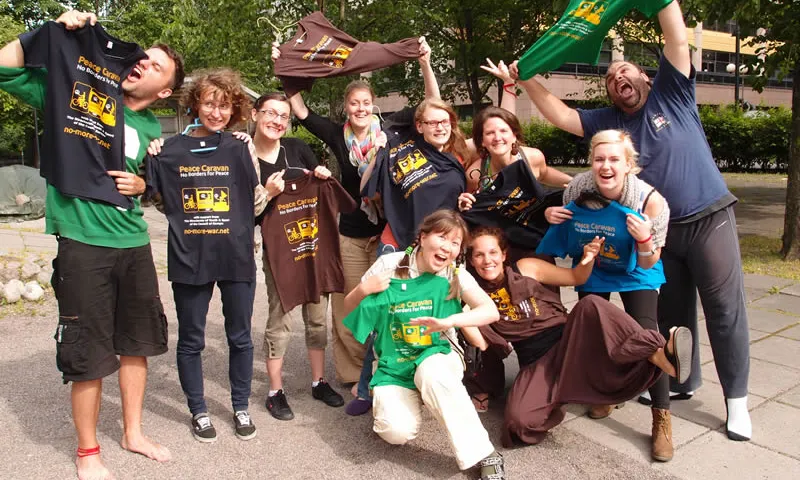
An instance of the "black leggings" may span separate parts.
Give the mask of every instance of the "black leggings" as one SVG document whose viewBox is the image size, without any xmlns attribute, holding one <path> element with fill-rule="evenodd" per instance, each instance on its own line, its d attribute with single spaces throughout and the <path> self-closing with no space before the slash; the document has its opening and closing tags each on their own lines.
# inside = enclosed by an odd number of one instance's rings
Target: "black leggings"
<svg viewBox="0 0 800 480">
<path fill-rule="evenodd" d="M 619 292 L 626 313 L 636 320 L 639 325 L 646 329 L 659 331 L 657 319 L 658 305 L 658 290 L 637 290 L 633 291 Z M 669 386 L 669 375 L 663 374 L 649 390 L 653 408 L 670 409 Z M 610 292 L 579 292 L 579 299 L 589 295 L 596 295 L 608 300 L 610 299 Z"/>
</svg>

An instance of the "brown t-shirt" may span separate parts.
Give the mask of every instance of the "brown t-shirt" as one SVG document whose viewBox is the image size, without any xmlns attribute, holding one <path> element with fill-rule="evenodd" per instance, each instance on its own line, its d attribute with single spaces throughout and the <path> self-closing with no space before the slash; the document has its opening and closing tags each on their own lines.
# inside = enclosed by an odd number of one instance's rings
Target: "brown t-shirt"
<svg viewBox="0 0 800 480">
<path fill-rule="evenodd" d="M 391 44 L 382 44 L 375 42 L 361 42 L 336 28 L 319 12 L 315 12 L 299 20 L 296 34 L 287 42 L 280 46 L 281 57 L 275 61 L 275 74 L 281 81 L 285 92 L 289 97 L 302 90 L 310 90 L 315 78 L 340 76 L 376 70 L 419 57 L 419 44 L 417 38 L 407 38 Z"/>
<path fill-rule="evenodd" d="M 486 327 L 481 327 L 481 331 L 490 343 L 495 343 L 485 331 L 490 329 L 501 336 L 505 342 L 517 342 L 525 340 L 545 330 L 565 323 L 567 315 L 566 309 L 560 301 L 560 295 L 532 278 L 520 274 L 509 267 L 505 267 L 505 275 L 502 281 L 493 283 L 485 281 L 476 275 L 476 279 L 481 286 L 489 295 L 495 303 L 500 314 L 500 320 Z"/>
<path fill-rule="evenodd" d="M 321 294 L 333 292 L 343 292 L 344 282 L 338 235 L 337 220 L 339 212 L 349 212 L 356 208 L 356 204 L 340 184 L 335 179 L 321 180 L 309 173 L 296 180 L 286 180 L 284 192 L 271 201 L 261 226 L 263 239 L 283 310 L 287 312 L 298 305 L 318 302 Z"/>
</svg>

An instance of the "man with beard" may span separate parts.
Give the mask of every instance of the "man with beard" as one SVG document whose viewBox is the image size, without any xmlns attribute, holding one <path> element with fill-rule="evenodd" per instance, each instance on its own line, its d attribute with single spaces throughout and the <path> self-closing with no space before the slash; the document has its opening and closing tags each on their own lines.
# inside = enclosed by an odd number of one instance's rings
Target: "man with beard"
<svg viewBox="0 0 800 480">
<path fill-rule="evenodd" d="M 676 0 L 657 13 L 664 37 L 664 48 L 657 74 L 652 81 L 640 67 L 627 61 L 614 61 L 609 66 L 604 82 L 613 107 L 588 110 L 570 108 L 533 79 L 520 82 L 536 106 L 549 121 L 561 129 L 588 139 L 602 129 L 621 129 L 629 132 L 640 155 L 641 179 L 653 186 L 666 198 L 671 210 L 670 224 L 662 259 L 667 282 L 660 290 L 658 322 L 663 335 L 673 326 L 688 326 L 697 339 L 696 291 L 700 295 L 711 345 L 726 402 L 728 416 L 726 424 L 728 437 L 733 440 L 750 440 L 752 428 L 747 406 L 747 390 L 749 370 L 749 336 L 739 247 L 733 205 L 737 200 L 729 191 L 715 163 L 701 124 L 695 101 L 695 70 L 691 64 L 689 47 L 683 15 Z M 673 399 L 688 399 L 701 384 L 699 348 L 695 343 L 692 376 L 682 385 L 672 382 Z M 555 208 L 549 217 L 563 221 L 571 216 L 568 212 Z M 646 395 L 639 398 L 642 403 L 650 402 Z"/>
<path fill-rule="evenodd" d="M 58 253 L 54 263 L 53 285 L 59 305 L 59 323 L 55 337 L 57 344 L 57 363 L 65 383 L 72 382 L 71 393 L 72 414 L 78 439 L 76 466 L 78 479 L 114 478 L 101 460 L 96 430 L 101 400 L 102 378 L 118 370 L 124 428 L 121 447 L 163 463 L 171 458 L 169 450 L 145 437 L 141 430 L 143 401 L 147 372 L 147 358 L 167 351 L 167 325 L 159 295 L 147 228 L 137 196 L 145 191 L 145 181 L 137 175 L 149 142 L 162 134 L 158 119 L 146 108 L 156 100 L 169 97 L 184 81 L 182 58 L 167 45 L 158 45 L 144 52 L 136 45 L 118 41 L 101 30 L 94 14 L 71 11 L 37 30 L 23 34 L 0 51 L 0 87 L 57 118 L 46 118 L 46 133 L 71 148 L 56 147 L 49 158 L 42 158 L 42 175 L 47 178 L 46 232 L 58 236 Z M 119 161 L 120 170 L 106 170 L 97 158 Z M 120 58 L 109 51 L 121 45 L 126 54 Z M 115 96 L 120 96 L 125 112 L 118 111 Z M 90 74 L 101 82 L 82 77 L 76 80 L 80 74 Z M 118 157 L 105 157 L 112 152 L 118 152 Z"/>
</svg>

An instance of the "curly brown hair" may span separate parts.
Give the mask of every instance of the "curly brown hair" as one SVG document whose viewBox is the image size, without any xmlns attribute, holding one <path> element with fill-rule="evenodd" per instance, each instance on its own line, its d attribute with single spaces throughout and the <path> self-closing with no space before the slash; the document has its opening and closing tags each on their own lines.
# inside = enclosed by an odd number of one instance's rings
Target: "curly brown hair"
<svg viewBox="0 0 800 480">
<path fill-rule="evenodd" d="M 246 120 L 251 108 L 251 103 L 241 86 L 241 75 L 232 69 L 222 68 L 211 70 L 203 70 L 195 72 L 191 82 L 182 94 L 180 103 L 183 108 L 187 108 L 191 117 L 198 117 L 202 96 L 211 91 L 215 98 L 221 101 L 230 102 L 232 106 L 231 118 L 225 128 L 230 128 Z"/>
</svg>

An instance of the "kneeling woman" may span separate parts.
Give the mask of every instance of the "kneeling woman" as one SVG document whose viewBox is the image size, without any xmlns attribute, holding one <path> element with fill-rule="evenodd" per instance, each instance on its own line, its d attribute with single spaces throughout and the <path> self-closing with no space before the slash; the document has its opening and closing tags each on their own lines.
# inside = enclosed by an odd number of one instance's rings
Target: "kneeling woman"
<svg viewBox="0 0 800 480">
<path fill-rule="evenodd" d="M 691 367 L 692 339 L 684 327 L 672 329 L 667 342 L 658 331 L 643 328 L 625 312 L 598 296 L 588 296 L 580 300 L 568 315 L 558 295 L 543 285 L 571 286 L 585 282 L 591 273 L 594 260 L 604 241 L 598 238 L 585 246 L 583 259 L 574 269 L 562 268 L 535 258 L 524 258 L 512 266 L 505 266 L 507 243 L 500 229 L 482 227 L 474 231 L 469 254 L 470 263 L 477 275 L 478 283 L 500 307 L 500 321 L 480 328 L 480 336 L 473 337 L 474 329 L 464 329 L 466 338 L 484 351 L 488 349 L 507 353 L 511 343 L 519 356 L 520 371 L 507 398 L 502 442 L 510 447 L 516 439 L 532 444 L 539 443 L 551 429 L 564 420 L 564 404 L 573 403 L 596 405 L 624 402 L 655 383 L 664 372 L 673 377 L 686 378 Z M 483 371 L 468 387 L 473 395 L 481 392 L 480 385 L 486 385 L 486 379 L 497 375 L 496 371 Z"/>
<path fill-rule="evenodd" d="M 379 360 L 378 367 L 370 385 L 374 392 L 374 431 L 390 444 L 404 444 L 416 437 L 422 422 L 422 404 L 426 405 L 447 432 L 460 470 L 480 464 L 482 478 L 504 478 L 502 456 L 495 451 L 462 383 L 463 365 L 460 356 L 451 350 L 449 336 L 441 332 L 456 326 L 465 327 L 484 325 L 498 320 L 498 312 L 492 301 L 469 273 L 458 267 L 457 259 L 463 261 L 463 249 L 468 232 L 466 225 L 458 213 L 450 210 L 437 210 L 422 220 L 417 238 L 405 252 L 396 252 L 381 256 L 365 274 L 360 284 L 345 297 L 345 309 L 351 312 L 344 321 L 357 340 L 364 342 L 373 330 L 377 332 L 375 347 Z M 461 298 L 471 309 L 467 312 L 461 312 Z"/>
</svg>

